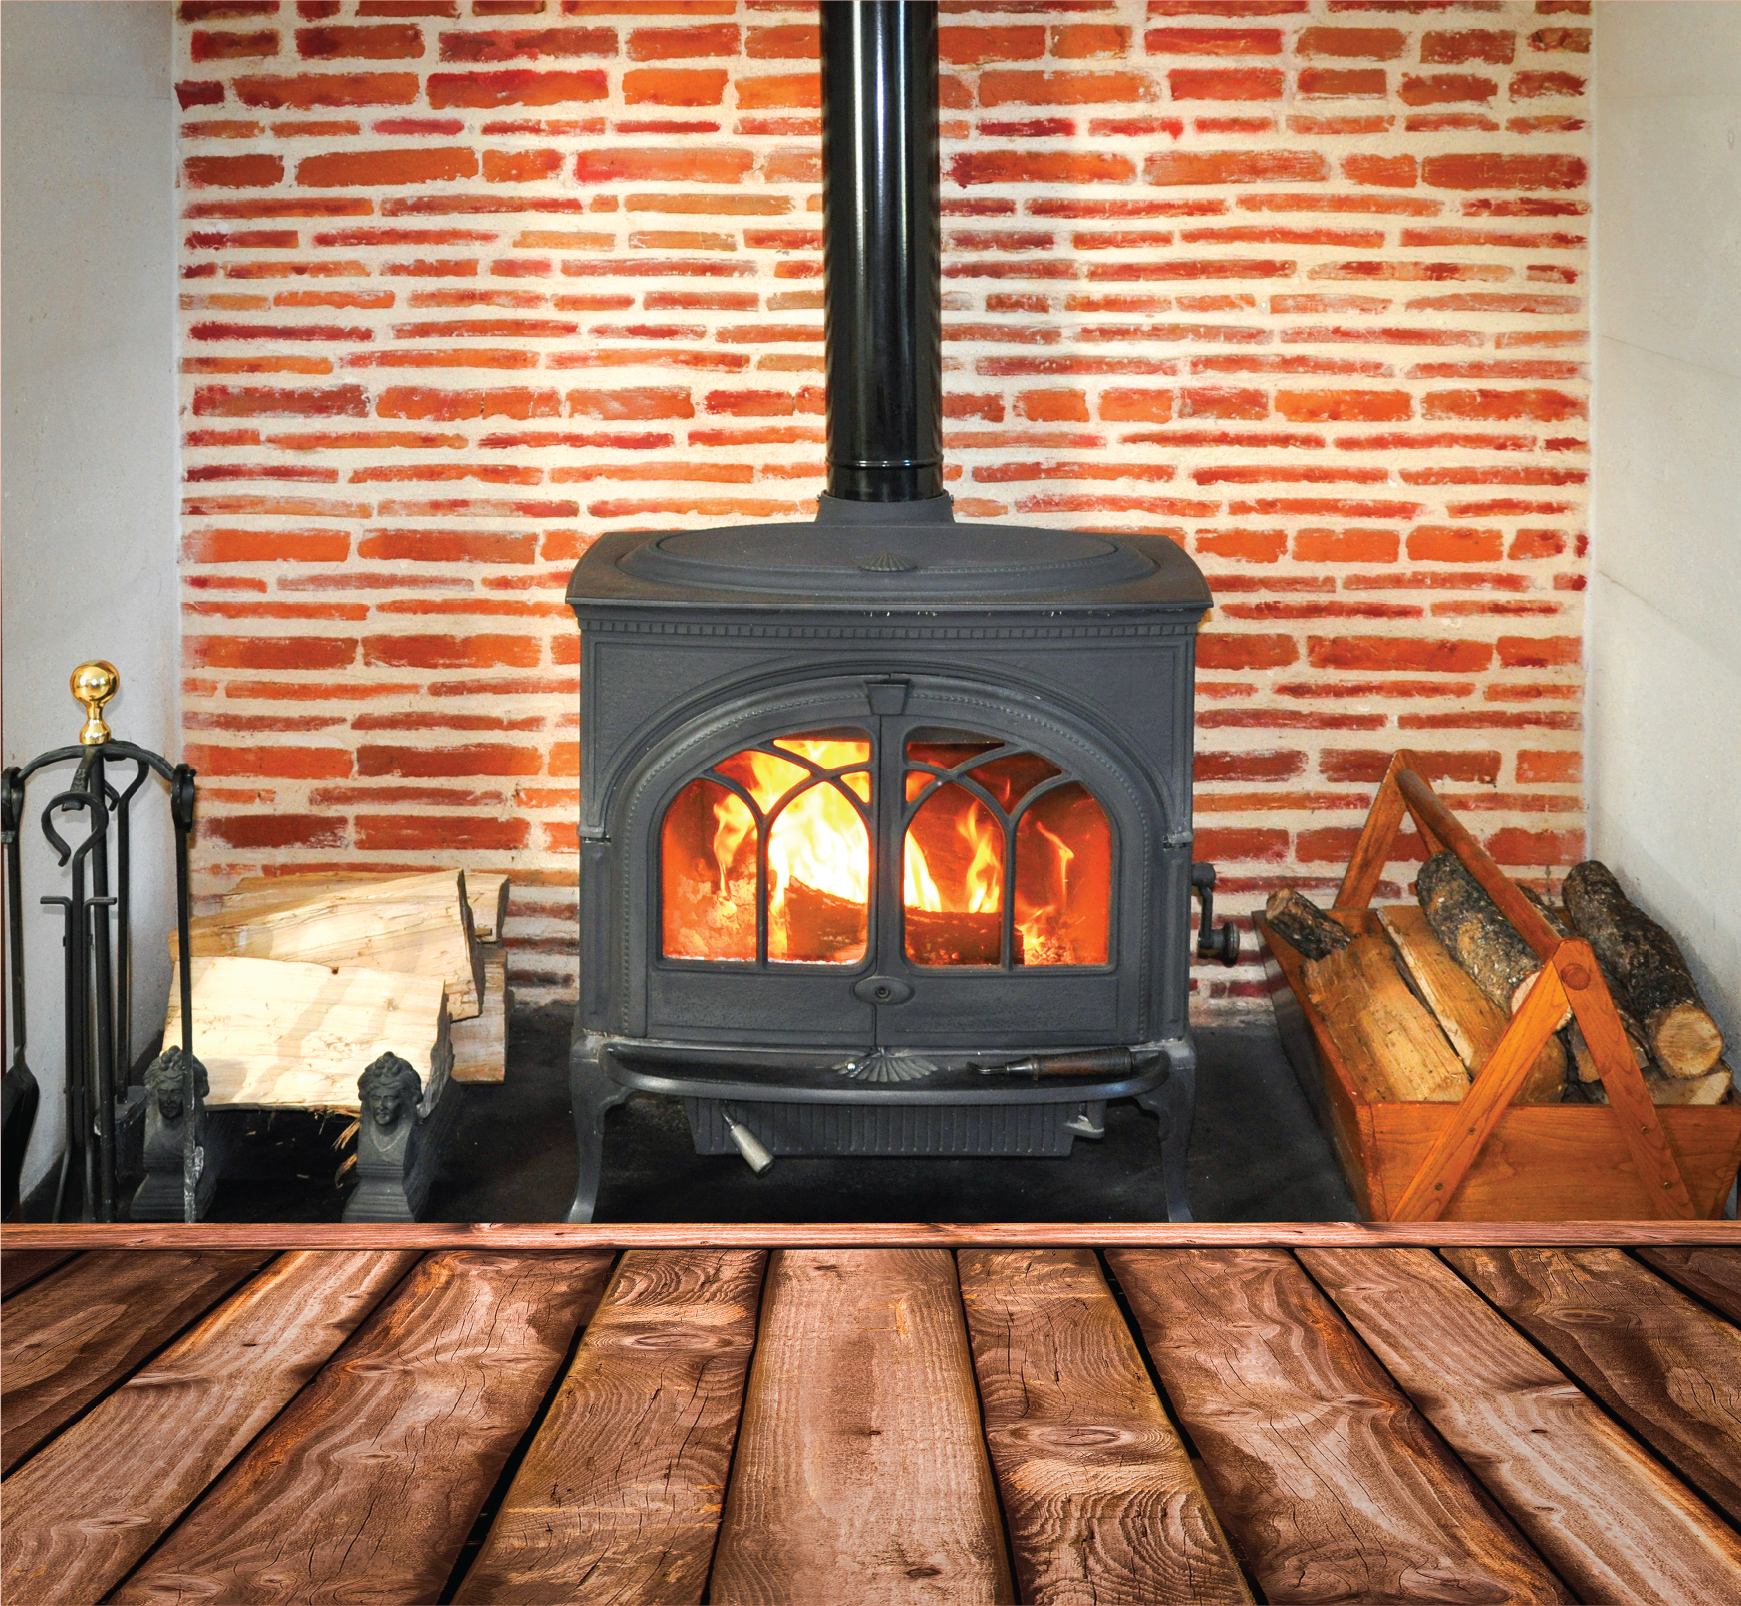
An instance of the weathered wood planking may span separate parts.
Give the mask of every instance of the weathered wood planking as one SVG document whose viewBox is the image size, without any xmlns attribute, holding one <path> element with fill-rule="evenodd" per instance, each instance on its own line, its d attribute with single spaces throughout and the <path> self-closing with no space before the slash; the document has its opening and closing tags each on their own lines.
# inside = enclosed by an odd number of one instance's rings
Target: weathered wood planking
<svg viewBox="0 0 1741 1606">
<path fill-rule="evenodd" d="M 1741 1600 L 1741 1541 L 1699 1498 L 1637 1443 L 1428 1249 L 1404 1249 L 1380 1256 L 1356 1256 L 1334 1249 L 1305 1249 L 1298 1255 L 1353 1323 L 1365 1341 L 1456 1453 L 1481 1472 L 1484 1483 L 1582 1601 L 1662 1602 L 1666 1606 Z"/>
<path fill-rule="evenodd" d="M 709 1595 L 733 1606 L 901 1603 L 1003 1602 L 1013 1598 L 994 1483 L 987 1459 L 953 1256 L 942 1250 L 784 1250 L 770 1258 L 761 1326 Z"/>
<path fill-rule="evenodd" d="M 702 1600 L 711 1563 L 755 1333 L 765 1252 L 751 1250 L 634 1251 L 624 1256 L 456 1600 L 465 1602 L 690 1604 Z"/>
<path fill-rule="evenodd" d="M 451 1252 L 424 1259 L 381 1308 L 234 1465 L 112 1599 L 123 1602 L 432 1602 L 439 1597 L 471 1525 L 511 1451 L 529 1426 L 577 1329 L 598 1302 L 612 1258 L 598 1252 L 531 1255 Z"/>
<path fill-rule="evenodd" d="M 116 1249 L 87 1254 L 19 1294 L 8 1306 L 0 1346 L 0 1471 L 10 1472 L 21 1460 L 271 1257 L 270 1249 L 197 1251 L 166 1250 L 149 1256 Z"/>
<path fill-rule="evenodd" d="M 76 1251 L 69 1249 L 7 1249 L 0 1257 L 0 1298 L 8 1298 L 46 1275 L 71 1258 Z"/>
<path fill-rule="evenodd" d="M 1451 1249 L 1443 1252 L 1450 1264 L 1701 1491 L 1733 1517 L 1741 1518 L 1741 1332 L 1617 1250 Z"/>
<path fill-rule="evenodd" d="M 1741 1247 L 1641 1247 L 1637 1251 L 1641 1259 L 1735 1321 L 1741 1322 Z"/>
<path fill-rule="evenodd" d="M 283 1255 L 27 1463 L 4 1484 L 5 1527 L 0 1536 L 0 1594 L 13 1606 L 100 1600 L 283 1407 L 418 1260 L 418 1251 L 300 1252 Z"/>
<path fill-rule="evenodd" d="M 1053 1606 L 1090 1601 L 1096 1606 L 1157 1606 L 1173 1602 L 1249 1602 L 1252 1598 L 1176 1432 L 1171 1426 L 1093 1251 L 1078 1249 L 963 1250 L 957 1258 L 988 1443 L 997 1475 L 1022 1601 Z"/>
<path fill-rule="evenodd" d="M 1499 1602 L 1562 1602 L 1571 1598 L 1454 1457 L 1450 1455 L 1294 1260 L 1283 1250 L 1237 1249 L 1112 1250 L 1107 1259 L 1135 1313 L 1169 1399 L 1204 1461 L 1211 1500 L 1269 1601 L 1303 1603 L 1436 1599 Z"/>
</svg>

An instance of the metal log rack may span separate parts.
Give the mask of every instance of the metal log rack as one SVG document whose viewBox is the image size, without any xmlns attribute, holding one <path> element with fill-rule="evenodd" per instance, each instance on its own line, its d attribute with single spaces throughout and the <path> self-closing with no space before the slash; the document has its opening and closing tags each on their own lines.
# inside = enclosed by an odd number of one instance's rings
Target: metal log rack
<svg viewBox="0 0 1741 1606">
<path fill-rule="evenodd" d="M 153 772 L 166 782 L 175 841 L 176 917 L 181 955 L 190 953 L 189 841 L 195 809 L 195 769 L 115 738 L 101 713 L 121 684 L 114 666 L 95 661 L 80 666 L 71 677 L 72 696 L 87 709 L 78 744 L 57 748 L 0 774 L 0 821 L 3 825 L 11 1046 L 3 1211 L 16 1208 L 19 1175 L 37 1100 L 36 1082 L 26 1063 L 26 1003 L 21 840 L 30 777 L 61 763 L 77 764 L 69 785 L 52 796 L 40 812 L 40 826 L 62 869 L 71 868 L 69 891 L 39 900 L 64 912 L 65 1137 L 55 1184 L 52 1220 L 61 1220 L 71 1175 L 81 1179 L 81 1219 L 106 1222 L 119 1220 L 121 1175 L 117 1125 L 133 1064 L 132 1001 L 131 805 Z M 197 1063 L 192 1058 L 191 967 L 179 964 L 184 1108 L 184 1218 L 195 1220 L 193 1197 L 201 1165 L 202 1100 Z M 84 841 L 72 846 L 57 829 L 57 817 L 80 813 L 89 821 Z M 111 767 L 131 762 L 136 769 L 123 788 L 110 779 Z"/>
</svg>

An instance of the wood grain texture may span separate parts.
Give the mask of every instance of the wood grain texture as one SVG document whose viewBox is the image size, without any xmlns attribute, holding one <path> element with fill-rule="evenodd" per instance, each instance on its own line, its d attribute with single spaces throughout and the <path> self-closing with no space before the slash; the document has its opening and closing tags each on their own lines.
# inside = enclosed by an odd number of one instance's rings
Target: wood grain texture
<svg viewBox="0 0 1741 1606">
<path fill-rule="evenodd" d="M 961 1251 L 958 1264 L 987 1438 L 1004 1508 L 1021 1600 L 1051 1606 L 1157 1606 L 1171 1602 L 1247 1602 L 1252 1598 L 1092 1251 L 1070 1249 Z"/>
<path fill-rule="evenodd" d="M 700 1602 L 707 1583 L 752 1351 L 765 1254 L 756 1250 L 634 1251 L 624 1256 L 456 1600 L 460 1602 L 636 1603 L 645 1606 Z"/>
<path fill-rule="evenodd" d="M 0 1592 L 12 1606 L 100 1600 L 291 1398 L 421 1256 L 418 1251 L 300 1252 L 283 1255 L 22 1467 L 4 1485 L 6 1524 L 0 1536 Z"/>
<path fill-rule="evenodd" d="M 1583 1602 L 1659 1602 L 1666 1606 L 1741 1600 L 1741 1538 L 1431 1252 L 1412 1248 L 1362 1258 L 1332 1249 L 1304 1249 L 1298 1254 L 1386 1367 L 1455 1452 L 1479 1472 L 1489 1490 Z"/>
<path fill-rule="evenodd" d="M 1411 755 L 1400 751 L 1393 755 L 1356 844 L 1335 901 L 1336 909 L 1361 909 L 1369 904 L 1389 859 L 1395 836 L 1405 814 L 1405 804 L 1397 785 L 1401 773 L 1407 768 Z"/>
<path fill-rule="evenodd" d="M 785 1250 L 771 1257 L 763 1299 L 763 1315 L 709 1597 L 738 1606 L 829 1602 L 882 1603 L 1002 1602 L 1013 1598 L 995 1489 L 983 1439 L 954 1260 L 942 1250 Z"/>
<path fill-rule="evenodd" d="M 1714 1503 L 1741 1519 L 1741 1331 L 1707 1311 L 1620 1250 L 1456 1249 L 1444 1251 L 1448 1262 Z"/>
<path fill-rule="evenodd" d="M 1657 1271 L 1669 1277 L 1735 1322 L 1741 1323 L 1741 1234 L 1733 1245 L 1710 1247 L 1641 1247 L 1635 1252 Z"/>
<path fill-rule="evenodd" d="M 1259 1246 L 1334 1245 L 1369 1247 L 1460 1244 L 1609 1245 L 1741 1245 L 1741 1227 L 1731 1220 L 1667 1221 L 1616 1216 L 1612 1219 L 1523 1220 L 1491 1213 L 1479 1221 L 1423 1223 L 1390 1222 L 1122 1223 L 695 1223 L 646 1224 L 472 1223 L 348 1224 L 309 1223 L 91 1224 L 20 1225 L 0 1228 L 0 1244 L 8 1248 L 345 1248 L 500 1249 L 755 1247 L 778 1248 L 935 1247 Z M 1664 1111 L 1676 1147 L 1684 1153 L 1693 1134 L 1713 1111 Z M 1428 1137 L 1448 1111 L 1422 1105 Z M 1559 1116 L 1561 1110 L 1511 1111 L 1511 1116 Z M 1720 1153 L 1741 1155 L 1741 1145 L 1726 1137 Z M 1677 1129 L 1673 1117 L 1696 1118 Z"/>
<path fill-rule="evenodd" d="M 1201 1454 L 1215 1511 L 1233 1535 L 1266 1598 L 1275 1603 L 1395 1601 L 1547 1602 L 1569 1599 L 1558 1582 L 1425 1424 L 1295 1261 L 1285 1251 L 1252 1249 L 1113 1250 L 1107 1259 L 1139 1321 L 1145 1342 L 1170 1401 Z"/>
<path fill-rule="evenodd" d="M 76 1252 L 70 1249 L 7 1249 L 0 1257 L 0 1298 L 9 1298 L 66 1262 Z"/>
<path fill-rule="evenodd" d="M 165 1250 L 148 1256 L 116 1249 L 87 1254 L 19 1294 L 8 1306 L 0 1342 L 0 1470 L 7 1472 L 270 1258 L 270 1248 L 235 1248 L 222 1250 Z"/>
<path fill-rule="evenodd" d="M 522 1255 L 460 1252 L 427 1257 L 217 1484 L 112 1599 L 128 1602 L 428 1603 L 438 1598 L 476 1514 L 545 1395 L 578 1325 L 591 1314 L 607 1276 L 611 1257 L 597 1253 Z"/>
</svg>

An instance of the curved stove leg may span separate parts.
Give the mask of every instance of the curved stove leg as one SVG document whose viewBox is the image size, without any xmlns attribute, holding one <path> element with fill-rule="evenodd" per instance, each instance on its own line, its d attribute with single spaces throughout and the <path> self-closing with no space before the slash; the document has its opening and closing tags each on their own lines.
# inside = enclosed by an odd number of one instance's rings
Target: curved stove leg
<svg viewBox="0 0 1741 1606">
<path fill-rule="evenodd" d="M 1172 1058 L 1171 1073 L 1161 1086 L 1137 1096 L 1138 1105 L 1159 1116 L 1162 1172 L 1168 1220 L 1175 1223 L 1194 1221 L 1187 1194 L 1187 1156 L 1194 1119 L 1196 1080 L 1195 1052 L 1188 1049 Z"/>
<path fill-rule="evenodd" d="M 566 1218 L 569 1223 L 587 1224 L 593 1220 L 600 1183 L 605 1112 L 626 1100 L 629 1091 L 609 1077 L 601 1062 L 601 1050 L 596 1040 L 577 1034 L 570 1053 L 570 1089 L 577 1144 L 578 1174 L 575 1194 Z"/>
</svg>

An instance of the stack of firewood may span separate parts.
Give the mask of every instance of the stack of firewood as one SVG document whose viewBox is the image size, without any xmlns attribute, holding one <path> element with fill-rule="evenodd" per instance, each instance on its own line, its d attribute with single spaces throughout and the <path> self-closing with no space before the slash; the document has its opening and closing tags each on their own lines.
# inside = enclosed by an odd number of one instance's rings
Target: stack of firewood
<svg viewBox="0 0 1741 1606">
<path fill-rule="evenodd" d="M 328 875 L 246 879 L 193 922 L 190 931 L 194 1053 L 208 1071 L 210 1104 L 357 1110 L 360 1073 L 383 1053 L 395 1053 L 415 1070 L 429 1102 L 445 1081 L 498 1082 L 504 1078 L 508 1005 L 502 930 L 508 895 L 508 878 L 449 869 L 414 875 Z M 179 983 L 172 982 L 165 1043 L 180 1041 Z"/>
<path fill-rule="evenodd" d="M 1542 963 L 1456 856 L 1446 851 L 1425 862 L 1416 881 L 1417 904 L 1377 908 L 1382 934 L 1356 932 L 1291 888 L 1271 895 L 1266 924 L 1300 951 L 1313 1005 L 1335 1036 L 1364 1095 L 1373 1100 L 1460 1101 L 1536 980 Z M 1565 879 L 1562 907 L 1551 906 L 1529 894 L 1555 931 L 1590 943 L 1647 1086 L 1657 1104 L 1708 1105 L 1730 1098 L 1733 1083 L 1720 1031 L 1702 1001 L 1683 954 L 1672 936 L 1629 899 L 1606 865 L 1592 859 L 1575 866 Z M 1596 1064 L 1574 1019 L 1544 1045 L 1516 1098 L 1519 1103 L 1607 1102 Z"/>
</svg>

